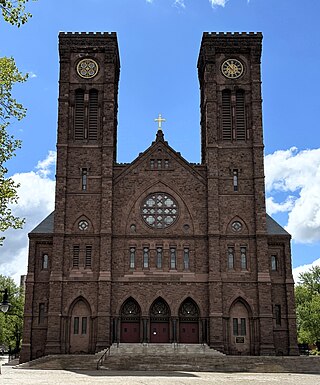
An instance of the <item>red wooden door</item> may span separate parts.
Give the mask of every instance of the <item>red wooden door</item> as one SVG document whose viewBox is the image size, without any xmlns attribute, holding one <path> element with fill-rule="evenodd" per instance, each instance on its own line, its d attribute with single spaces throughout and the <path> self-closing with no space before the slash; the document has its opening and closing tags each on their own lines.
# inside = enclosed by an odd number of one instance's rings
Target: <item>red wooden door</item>
<svg viewBox="0 0 320 385">
<path fill-rule="evenodd" d="M 140 323 L 138 322 L 122 322 L 121 325 L 121 336 L 120 341 L 124 343 L 139 343 L 140 341 Z"/>
<path fill-rule="evenodd" d="M 179 342 L 182 343 L 190 344 L 195 343 L 199 343 L 199 327 L 198 323 L 192 322 L 180 322 L 180 326 L 179 331 L 180 331 L 179 336 Z"/>
<path fill-rule="evenodd" d="M 150 342 L 153 343 L 169 343 L 169 322 L 151 322 L 150 337 Z"/>
</svg>

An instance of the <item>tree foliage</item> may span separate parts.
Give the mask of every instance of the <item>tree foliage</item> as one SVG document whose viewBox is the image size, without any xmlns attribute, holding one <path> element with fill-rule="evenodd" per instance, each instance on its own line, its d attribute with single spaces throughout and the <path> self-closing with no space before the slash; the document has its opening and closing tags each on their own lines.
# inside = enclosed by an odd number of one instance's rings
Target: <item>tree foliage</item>
<svg viewBox="0 0 320 385">
<path fill-rule="evenodd" d="M 0 346 L 2 345 L 11 350 L 20 349 L 22 333 L 23 323 L 24 299 L 24 294 L 22 289 L 16 285 L 12 278 L 0 275 L 0 291 L 2 291 L 6 288 L 8 289 L 9 297 L 9 301 L 11 305 L 8 312 L 4 314 L 5 313 L 0 312 Z M 1 293 L 0 302 L 2 302 L 2 295 Z"/>
<path fill-rule="evenodd" d="M 10 204 L 16 203 L 18 198 L 16 189 L 19 187 L 11 178 L 5 178 L 8 171 L 5 165 L 7 161 L 15 155 L 15 150 L 20 147 L 20 141 L 15 139 L 8 132 L 8 127 L 13 119 L 21 120 L 25 116 L 26 111 L 21 104 L 16 101 L 12 96 L 12 89 L 15 84 L 26 81 L 28 75 L 23 75 L 18 69 L 13 58 L 2 57 L 0 60 L 0 233 L 11 227 L 16 228 L 22 227 L 24 221 L 14 216 L 11 211 Z M 3 241 L 3 237 L 0 237 L 0 246 Z"/>
<path fill-rule="evenodd" d="M 19 27 L 27 22 L 30 17 L 32 17 L 31 13 L 27 12 L 25 8 L 27 2 L 28 4 L 29 0 L 16 0 L 12 1 L 6 0 L 0 0 L 0 7 L 4 21 L 16 26 Z M 37 0 L 32 0 L 35 1 Z"/>
<path fill-rule="evenodd" d="M 24 222 L 24 220 L 14 216 L 9 205 L 16 203 L 18 198 L 17 191 L 18 185 L 10 178 L 6 178 L 7 171 L 6 162 L 12 158 L 15 154 L 16 149 L 20 147 L 20 141 L 15 139 L 8 131 L 9 126 L 13 119 L 21 120 L 25 116 L 26 111 L 21 104 L 16 101 L 12 96 L 12 90 L 15 84 L 26 81 L 28 76 L 21 73 L 18 69 L 13 58 L 1 57 L 0 60 L 0 233 L 10 228 L 21 228 Z M 30 0 L 0 0 L 0 8 L 4 21 L 18 27 L 26 23 L 31 16 L 30 12 L 26 12 L 26 4 Z M 0 247 L 3 243 L 4 237 L 0 237 Z"/>
<path fill-rule="evenodd" d="M 320 339 L 320 266 L 315 266 L 307 272 L 299 275 L 300 283 L 295 289 L 297 312 L 298 340 L 302 343 L 315 344 L 319 345 Z"/>
</svg>

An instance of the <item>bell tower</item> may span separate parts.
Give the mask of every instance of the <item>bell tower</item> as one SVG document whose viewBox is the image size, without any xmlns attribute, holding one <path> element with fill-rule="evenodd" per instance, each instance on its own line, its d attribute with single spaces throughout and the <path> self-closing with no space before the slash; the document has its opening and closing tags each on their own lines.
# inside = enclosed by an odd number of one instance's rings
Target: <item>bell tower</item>
<svg viewBox="0 0 320 385">
<path fill-rule="evenodd" d="M 257 288 L 250 288 L 260 300 L 255 316 L 262 316 L 257 323 L 250 327 L 259 328 L 259 332 L 260 348 L 255 354 L 274 354 L 274 342 L 265 334 L 265 330 L 272 330 L 271 291 L 267 284 L 270 280 L 268 260 L 268 245 L 265 202 L 263 152 L 262 108 L 260 63 L 262 44 L 262 33 L 203 33 L 198 64 L 198 69 L 201 93 L 201 129 L 202 163 L 207 167 L 208 231 L 209 277 L 210 283 L 210 329 L 215 331 L 211 336 L 211 345 L 219 349 L 226 349 L 220 337 L 224 330 L 231 330 L 227 294 L 231 282 L 238 287 L 243 286 L 243 280 L 257 280 Z M 250 262 L 250 266 L 241 266 L 236 263 L 240 258 Z"/>
<path fill-rule="evenodd" d="M 46 354 L 68 352 L 72 339 L 68 333 L 65 342 L 63 330 L 69 330 L 70 314 L 64 314 L 62 325 L 59 319 L 60 309 L 67 309 L 70 295 L 76 280 L 85 282 L 82 289 L 77 288 L 71 295 L 84 303 L 90 303 L 91 308 L 87 310 L 92 324 L 88 325 L 88 330 L 97 335 L 97 345 L 108 346 L 111 281 L 112 188 L 113 168 L 116 159 L 118 88 L 120 65 L 117 38 L 116 33 L 59 33 L 60 70 L 59 85 L 56 189 L 54 224 L 53 251 L 50 280 L 50 294 L 48 312 L 48 331 L 46 349 Z M 102 314 L 97 325 L 92 320 L 98 313 Z M 89 285 L 96 286 L 96 295 L 94 290 L 83 289 Z M 104 302 L 97 302 L 101 291 L 104 296 Z M 89 346 L 83 350 L 90 352 L 93 347 Z M 67 286 L 62 282 L 68 282 Z M 61 329 L 55 325 L 61 325 Z"/>
</svg>

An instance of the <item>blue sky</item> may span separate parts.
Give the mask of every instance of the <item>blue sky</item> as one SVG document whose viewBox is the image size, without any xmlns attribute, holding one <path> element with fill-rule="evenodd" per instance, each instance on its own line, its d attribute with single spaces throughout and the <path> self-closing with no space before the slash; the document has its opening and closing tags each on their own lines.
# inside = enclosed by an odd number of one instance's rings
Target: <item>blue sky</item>
<svg viewBox="0 0 320 385">
<path fill-rule="evenodd" d="M 317 114 L 320 109 L 318 68 L 320 60 L 318 21 L 320 2 L 316 0 L 228 0 L 89 0 L 39 0 L 29 4 L 28 8 L 34 17 L 19 30 L 0 21 L 0 56 L 14 56 L 20 70 L 31 73 L 28 82 L 15 88 L 14 95 L 29 109 L 27 118 L 12 126 L 12 133 L 23 141 L 23 147 L 9 164 L 10 174 L 21 183 L 19 206 L 14 209 L 16 213 L 26 217 L 27 223 L 23 231 L 7 231 L 5 245 L 0 250 L 0 272 L 16 276 L 26 271 L 27 249 L 27 233 L 53 209 L 54 175 L 54 155 L 56 140 L 58 80 L 58 31 L 117 31 L 121 61 L 119 99 L 118 162 L 130 162 L 151 143 L 155 136 L 156 126 L 154 119 L 160 111 L 165 118 L 164 131 L 168 143 L 191 162 L 200 162 L 199 88 L 196 66 L 203 31 L 263 31 L 262 80 L 267 193 L 268 212 L 293 234 L 292 250 L 294 267 L 320 263 L 320 175 L 319 122 Z"/>
</svg>

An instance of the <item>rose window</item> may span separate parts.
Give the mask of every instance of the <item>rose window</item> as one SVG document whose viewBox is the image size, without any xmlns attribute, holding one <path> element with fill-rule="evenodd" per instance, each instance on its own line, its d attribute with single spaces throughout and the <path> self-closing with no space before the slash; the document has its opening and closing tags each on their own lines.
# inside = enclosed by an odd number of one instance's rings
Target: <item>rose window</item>
<svg viewBox="0 0 320 385">
<path fill-rule="evenodd" d="M 178 213 L 178 208 L 177 204 L 173 198 L 169 195 L 164 193 L 156 193 L 148 196 L 145 200 L 142 205 L 141 212 L 143 218 L 146 224 L 154 228 L 161 229 L 168 227 L 174 223 L 177 219 Z"/>
</svg>

